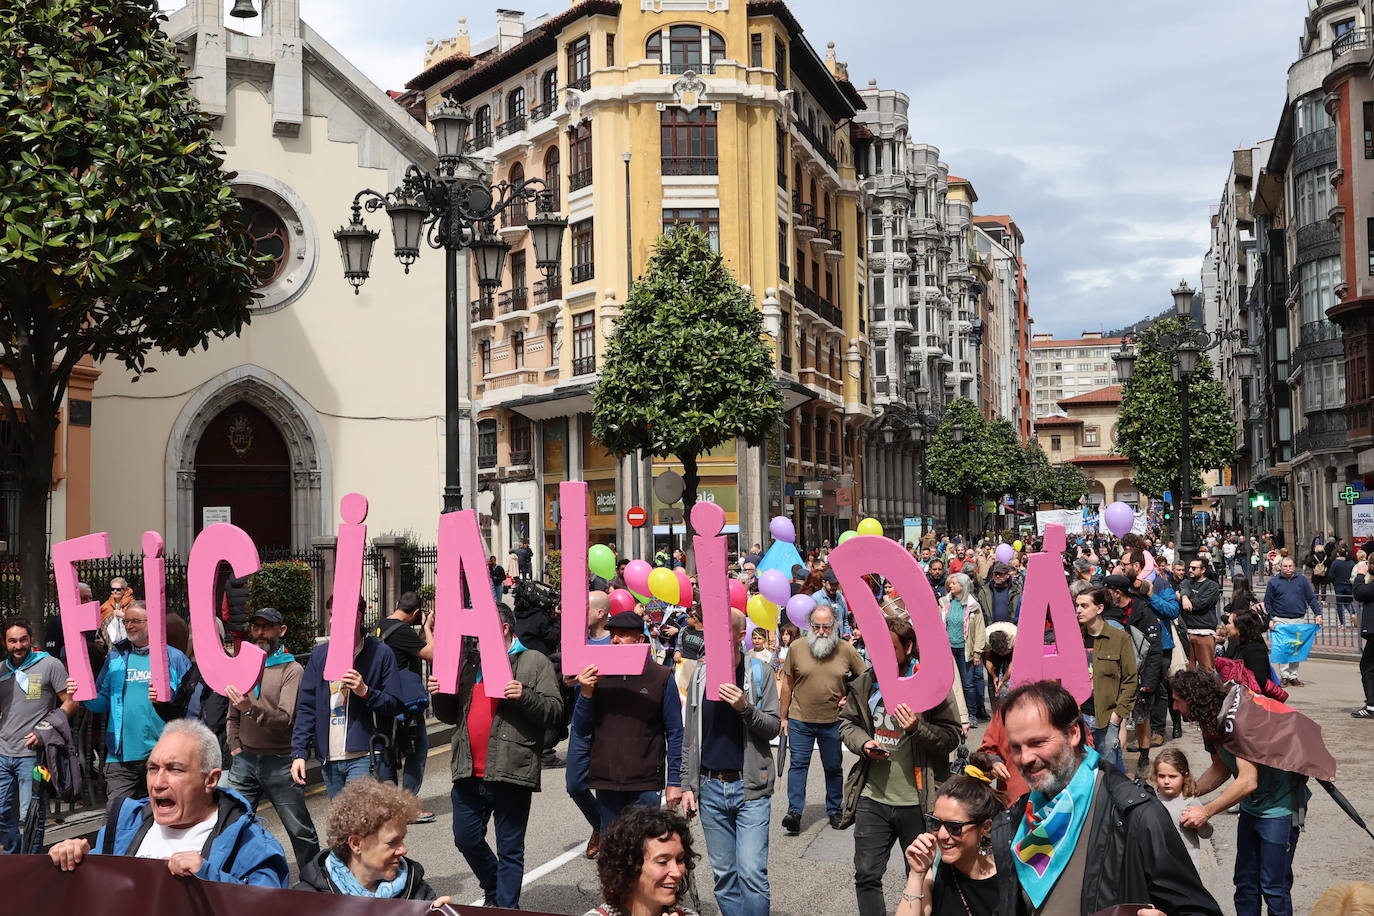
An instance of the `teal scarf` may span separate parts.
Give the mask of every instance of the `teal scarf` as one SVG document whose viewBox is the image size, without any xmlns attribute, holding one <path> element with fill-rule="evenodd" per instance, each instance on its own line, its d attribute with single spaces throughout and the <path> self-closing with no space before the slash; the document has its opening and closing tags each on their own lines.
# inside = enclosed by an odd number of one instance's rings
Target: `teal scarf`
<svg viewBox="0 0 1374 916">
<path fill-rule="evenodd" d="M 264 669 L 279 665 L 285 664 L 295 660 L 294 655 L 287 651 L 284 646 L 279 645 L 275 651 L 264 660 Z M 261 687 L 261 682 L 254 687 L 253 696 L 256 698 L 260 697 Z"/>
<path fill-rule="evenodd" d="M 408 865 L 406 860 L 402 857 L 396 878 L 386 881 L 379 882 L 375 892 L 367 890 L 357 879 L 345 863 L 340 860 L 335 853 L 331 852 L 326 859 L 326 865 L 329 877 L 342 893 L 349 896 L 389 899 L 398 897 L 405 892 L 408 874 Z"/>
<path fill-rule="evenodd" d="M 43 659 L 49 657 L 48 653 L 32 649 L 29 654 L 16 669 L 11 661 L 7 656 L 4 668 L 0 672 L 0 683 L 11 676 L 15 678 L 23 691 L 28 692 L 28 675 L 21 673 Z"/>
<path fill-rule="evenodd" d="M 1038 792 L 1032 791 L 1013 839 L 1014 862 L 1020 883 L 1035 908 L 1041 906 L 1072 856 L 1093 801 L 1099 755 L 1093 748 L 1086 748 L 1084 757 L 1068 786 L 1051 799 Z"/>
<path fill-rule="evenodd" d="M 527 649 L 521 642 L 518 637 L 515 637 L 511 645 L 508 649 L 508 656 L 513 659 L 519 654 L 523 652 Z M 479 664 L 477 681 L 475 682 L 480 684 L 482 681 L 482 671 Z"/>
</svg>

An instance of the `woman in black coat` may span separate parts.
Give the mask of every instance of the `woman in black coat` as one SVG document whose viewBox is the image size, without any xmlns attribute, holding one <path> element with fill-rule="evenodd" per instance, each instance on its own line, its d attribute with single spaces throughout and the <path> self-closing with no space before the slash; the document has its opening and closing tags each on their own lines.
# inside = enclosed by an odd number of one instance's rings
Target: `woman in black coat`
<svg viewBox="0 0 1374 916">
<path fill-rule="evenodd" d="M 1366 571 L 1356 574 L 1353 595 L 1357 604 L 1360 630 L 1364 645 L 1359 664 L 1365 703 L 1364 707 L 1351 713 L 1354 718 L 1374 719 L 1374 575 L 1369 574 L 1367 563 L 1361 566 Z"/>
</svg>

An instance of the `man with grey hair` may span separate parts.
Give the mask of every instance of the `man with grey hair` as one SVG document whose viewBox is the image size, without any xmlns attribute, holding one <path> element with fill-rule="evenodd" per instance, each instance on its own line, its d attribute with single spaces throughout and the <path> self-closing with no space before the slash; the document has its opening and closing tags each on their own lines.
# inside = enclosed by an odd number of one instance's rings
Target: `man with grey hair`
<svg viewBox="0 0 1374 916">
<path fill-rule="evenodd" d="M 849 681 L 865 672 L 867 665 L 850 641 L 840 639 L 836 631 L 838 621 L 833 605 L 818 603 L 808 615 L 808 632 L 805 639 L 793 642 L 783 666 L 780 702 L 781 732 L 787 737 L 790 750 L 788 777 L 788 810 L 781 823 L 788 835 L 799 834 L 813 745 L 819 746 L 826 787 L 826 809 L 832 829 L 843 829 L 843 761 L 838 719 Z"/>
<path fill-rule="evenodd" d="M 253 815 L 246 801 L 234 791 L 217 788 L 222 762 L 218 739 L 202 722 L 181 718 L 168 723 L 148 758 L 146 782 L 149 797 L 141 799 L 117 798 L 109 806 L 105 826 L 99 831 L 94 848 L 84 837 L 62 841 L 48 850 L 51 861 L 63 871 L 74 871 L 89 853 L 166 860 L 171 875 L 221 882 L 272 887 L 286 887 L 290 871 L 281 845 Z"/>
<path fill-rule="evenodd" d="M 1092 562 L 1085 557 L 1080 556 L 1074 559 L 1072 565 L 1072 579 L 1074 583 L 1081 582 L 1087 583 L 1089 587 L 1100 587 L 1101 583 L 1100 577 L 1096 575 L 1096 568 Z"/>
</svg>

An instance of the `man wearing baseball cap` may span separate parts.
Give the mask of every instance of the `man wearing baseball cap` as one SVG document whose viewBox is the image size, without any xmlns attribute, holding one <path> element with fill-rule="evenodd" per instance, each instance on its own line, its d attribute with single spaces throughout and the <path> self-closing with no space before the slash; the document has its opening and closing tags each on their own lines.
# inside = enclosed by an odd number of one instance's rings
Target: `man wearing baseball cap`
<svg viewBox="0 0 1374 916">
<path fill-rule="evenodd" d="M 226 728 L 231 760 L 228 783 L 245 798 L 253 813 L 264 795 L 276 810 L 291 841 L 299 869 L 319 853 L 318 836 L 305 802 L 304 788 L 291 778 L 291 743 L 298 692 L 304 669 L 281 643 L 287 629 L 280 610 L 267 606 L 253 612 L 248 624 L 250 638 L 267 656 L 261 681 L 249 694 L 239 692 L 232 684 L 225 689 L 229 705 Z"/>
<path fill-rule="evenodd" d="M 572 733 L 590 739 L 589 787 L 595 791 L 601 814 L 601 829 L 604 833 L 621 809 L 635 805 L 658 807 L 660 792 L 664 792 L 667 807 L 676 807 L 682 798 L 680 775 L 683 734 L 680 698 L 669 668 L 649 662 L 639 675 L 599 676 L 596 665 L 588 665 L 576 678 L 579 685 L 572 721 Z M 607 623 L 612 645 L 642 643 L 646 638 L 643 620 L 631 610 L 612 615 Z"/>
</svg>

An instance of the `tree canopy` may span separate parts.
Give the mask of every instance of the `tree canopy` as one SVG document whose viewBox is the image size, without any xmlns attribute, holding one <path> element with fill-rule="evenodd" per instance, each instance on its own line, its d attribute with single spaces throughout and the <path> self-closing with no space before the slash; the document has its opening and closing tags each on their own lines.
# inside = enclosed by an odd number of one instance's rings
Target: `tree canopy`
<svg viewBox="0 0 1374 916">
<path fill-rule="evenodd" d="M 157 26 L 162 19 L 153 0 L 9 0 L 0 9 L 0 157 L 5 173 L 0 195 L 0 366 L 13 377 L 13 391 L 0 384 L 0 418 L 10 421 L 21 465 L 20 547 L 26 609 L 36 618 L 43 606 L 46 517 L 58 417 L 72 368 L 84 357 L 117 360 L 135 374 L 150 370 L 145 361 L 152 350 L 184 354 L 239 331 L 247 319 L 255 280 L 239 208 L 205 114 L 201 113 L 173 44 Z"/>
<path fill-rule="evenodd" d="M 1023 482 L 1024 451 L 1015 427 L 1007 419 L 999 417 L 987 422 L 972 399 L 959 398 L 949 404 L 929 447 L 926 462 L 927 476 L 931 489 L 940 493 L 1000 500 L 1005 493 L 1014 493 Z M 955 443 L 954 428 L 957 423 L 962 429 L 961 442 Z"/>
<path fill-rule="evenodd" d="M 1123 391 L 1116 445 L 1119 451 L 1130 459 L 1135 471 L 1134 481 L 1141 492 L 1156 498 L 1178 485 L 1181 475 L 1180 456 L 1185 445 L 1182 438 L 1180 387 L 1173 379 L 1169 349 L 1159 335 L 1180 329 L 1178 319 L 1168 318 L 1156 322 L 1143 334 L 1132 378 Z M 1202 470 L 1226 466 L 1235 458 L 1235 421 L 1223 386 L 1213 375 L 1211 359 L 1203 354 L 1189 382 L 1190 432 L 1189 450 L 1193 492 L 1202 490 Z"/>
<path fill-rule="evenodd" d="M 623 456 L 639 449 L 657 458 L 676 457 L 684 467 L 684 505 L 690 533 L 690 512 L 697 499 L 697 456 L 737 438 L 757 447 L 780 422 L 782 401 L 770 349 L 763 337 L 762 315 L 751 294 L 736 281 L 703 232 L 685 224 L 673 228 L 658 239 L 644 275 L 631 287 L 622 315 L 610 339 L 594 394 L 593 435 L 615 454 Z"/>
</svg>

